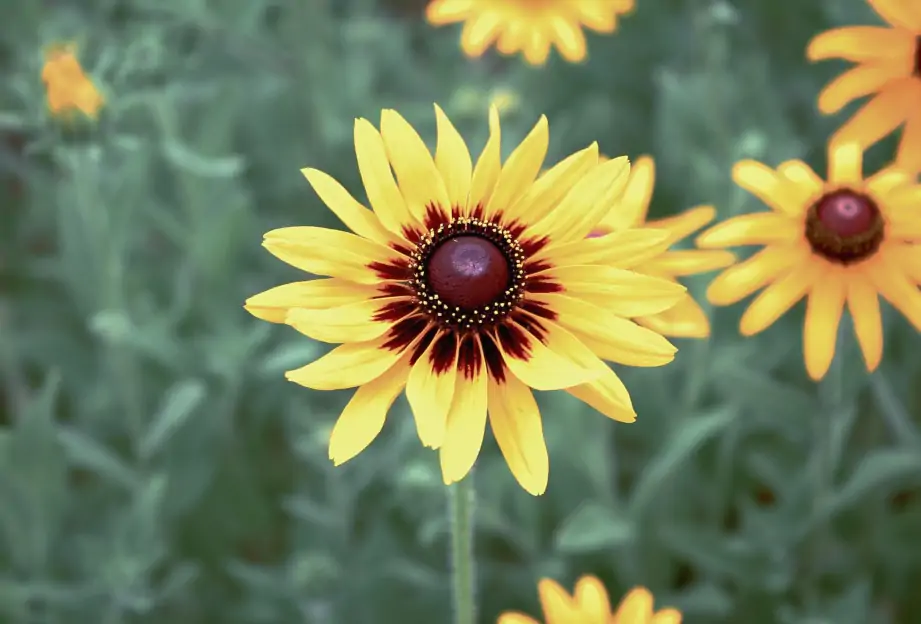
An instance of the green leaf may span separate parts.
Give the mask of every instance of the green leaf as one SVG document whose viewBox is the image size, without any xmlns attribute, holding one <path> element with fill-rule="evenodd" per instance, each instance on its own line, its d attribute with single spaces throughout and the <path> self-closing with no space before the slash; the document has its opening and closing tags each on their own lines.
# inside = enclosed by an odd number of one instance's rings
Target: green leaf
<svg viewBox="0 0 921 624">
<path fill-rule="evenodd" d="M 827 515 L 833 516 L 850 507 L 864 501 L 869 497 L 889 493 L 907 482 L 921 482 L 921 454 L 917 450 L 897 449 L 885 449 L 872 452 L 862 459 L 849 480 L 830 497 L 825 511 Z"/>
<path fill-rule="evenodd" d="M 131 490 L 138 486 L 138 479 L 135 471 L 115 453 L 104 445 L 80 431 L 70 427 L 61 427 L 57 434 L 58 440 L 62 446 L 70 463 L 85 469 L 111 482 Z"/>
<path fill-rule="evenodd" d="M 206 396 L 206 389 L 204 384 L 197 380 L 187 380 L 177 383 L 168 390 L 162 406 L 143 436 L 139 445 L 138 452 L 142 459 L 149 460 L 160 452 L 174 433 L 182 426 L 201 404 Z"/>
<path fill-rule="evenodd" d="M 611 507 L 590 502 L 582 505 L 563 522 L 555 537 L 556 548 L 561 552 L 569 554 L 591 552 L 618 546 L 630 540 L 633 535 L 633 528 L 627 518 Z"/>
</svg>

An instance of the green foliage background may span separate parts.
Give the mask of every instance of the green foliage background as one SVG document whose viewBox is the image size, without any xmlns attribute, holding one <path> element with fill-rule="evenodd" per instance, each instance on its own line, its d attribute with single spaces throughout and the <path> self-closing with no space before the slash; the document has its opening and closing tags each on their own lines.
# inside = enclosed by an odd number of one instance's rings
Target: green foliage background
<svg viewBox="0 0 921 624">
<path fill-rule="evenodd" d="M 478 153 L 485 140 L 487 103 L 498 88 L 518 92 L 521 104 L 503 116 L 506 151 L 546 112 L 550 120 L 553 161 L 597 139 L 608 155 L 652 153 L 659 167 L 654 216 L 713 201 L 723 217 L 757 209 L 757 203 L 730 183 L 730 166 L 744 156 L 775 164 L 797 156 L 824 170 L 824 140 L 841 120 L 818 117 L 813 100 L 839 64 L 807 65 L 803 52 L 809 36 L 830 26 L 877 21 L 862 0 L 641 0 L 614 37 L 590 37 L 590 62 L 530 69 L 517 59 L 466 60 L 457 47 L 458 28 L 431 29 L 422 20 L 423 0 L 85 0 L 81 2 L 5 0 L 0 28 L 0 449 L 0 621 L 17 624 L 280 623 L 331 624 L 448 623 L 450 611 L 444 493 L 434 453 L 421 448 L 401 399 L 380 439 L 360 457 L 335 470 L 326 458 L 327 433 L 349 394 L 312 392 L 284 381 L 283 372 L 317 357 L 323 348 L 290 330 L 251 319 L 240 307 L 245 297 L 298 276 L 260 249 L 262 232 L 287 224 L 338 225 L 297 171 L 306 165 L 325 169 L 361 196 L 351 137 L 353 117 L 378 118 L 381 107 L 396 107 L 428 138 L 434 137 L 433 101 L 440 102 Z M 887 309 L 887 352 L 880 372 L 868 377 L 846 324 L 835 367 L 819 387 L 806 379 L 801 354 L 801 308 L 754 340 L 737 336 L 738 306 L 715 312 L 711 341 L 680 341 L 677 361 L 665 368 L 623 371 L 641 417 L 634 425 L 615 425 L 562 393 L 541 396 L 552 466 L 548 494 L 534 499 L 517 486 L 490 439 L 477 469 L 479 589 L 484 623 L 511 607 L 537 613 L 536 580 L 549 575 L 570 588 L 576 576 L 597 573 L 616 600 L 634 584 L 645 584 L 693 623 L 921 623 L 921 454 L 918 335 Z M 110 102 L 99 122 L 66 126 L 48 118 L 40 76 L 42 47 L 60 39 L 77 41 L 83 62 Z M 893 153 L 891 141 L 873 150 L 870 165 L 879 166 Z"/>
</svg>

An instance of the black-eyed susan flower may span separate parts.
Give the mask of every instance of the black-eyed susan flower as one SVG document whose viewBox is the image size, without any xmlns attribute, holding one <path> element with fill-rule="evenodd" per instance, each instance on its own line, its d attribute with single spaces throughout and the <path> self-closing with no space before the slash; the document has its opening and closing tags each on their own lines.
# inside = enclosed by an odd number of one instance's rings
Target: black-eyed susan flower
<svg viewBox="0 0 921 624">
<path fill-rule="evenodd" d="M 92 81 L 85 73 L 77 58 L 75 46 L 69 44 L 61 44 L 50 47 L 46 52 L 41 77 L 46 89 L 48 107 L 52 114 L 59 116 L 65 116 L 78 111 L 91 118 L 96 118 L 104 103 L 104 99 Z"/>
<path fill-rule="evenodd" d="M 633 588 L 624 598 L 612 614 L 606 587 L 596 578 L 591 576 L 583 576 L 576 584 L 574 593 L 571 597 L 557 582 L 545 578 L 538 583 L 538 591 L 545 624 L 681 624 L 682 616 L 678 610 L 671 608 L 654 611 L 654 598 L 647 589 L 640 587 Z M 501 615 L 497 624 L 540 624 L 537 620 L 521 613 L 509 612 Z"/>
<path fill-rule="evenodd" d="M 748 337 L 767 328 L 805 296 L 807 304 L 803 338 L 806 369 L 814 381 L 824 377 L 834 356 L 840 319 L 846 303 L 869 372 L 878 366 L 883 352 L 883 332 L 878 294 L 887 300 L 921 331 L 921 295 L 916 284 L 921 280 L 921 249 L 913 242 L 921 239 L 921 187 L 907 174 L 889 167 L 864 180 L 861 149 L 856 143 L 841 144 L 830 143 L 828 181 L 823 180 L 799 159 L 783 163 L 775 170 L 755 161 L 741 161 L 732 169 L 735 182 L 764 201 L 773 211 L 742 215 L 718 224 L 696 238 L 700 247 L 752 245 L 765 246 L 752 257 L 723 271 L 710 285 L 706 296 L 716 305 L 729 305 L 764 288 L 742 315 L 740 331 Z"/>
<path fill-rule="evenodd" d="M 911 0 L 868 0 L 870 5 L 889 26 L 859 26 L 838 28 L 821 33 L 810 42 L 806 56 L 813 61 L 838 57 L 858 64 L 823 88 L 818 101 L 819 109 L 825 114 L 834 114 L 854 100 L 872 94 L 873 98 L 836 132 L 834 139 L 840 142 L 856 142 L 866 148 L 904 124 L 897 160 L 901 167 L 915 171 L 921 170 L 921 10 L 918 3 Z"/>
<path fill-rule="evenodd" d="M 427 7 L 427 21 L 436 26 L 462 22 L 461 47 L 468 56 L 479 57 L 495 43 L 497 50 L 504 55 L 523 54 L 527 62 L 533 65 L 544 65 L 553 45 L 564 58 L 572 63 L 582 61 L 586 56 L 586 43 L 583 27 L 603 34 L 615 31 L 618 16 L 633 11 L 635 0 L 433 0 Z"/>
<path fill-rule="evenodd" d="M 647 222 L 648 210 L 655 183 L 655 164 L 650 156 L 642 156 L 633 164 L 625 191 L 590 236 L 597 236 L 630 228 L 648 227 L 669 232 L 669 245 L 677 244 L 715 219 L 716 211 L 712 206 L 696 206 L 676 216 Z M 639 272 L 674 281 L 678 278 L 713 271 L 731 265 L 735 259 L 734 254 L 721 250 L 672 249 L 645 260 L 634 268 Z M 666 336 L 702 338 L 709 336 L 710 326 L 708 316 L 688 292 L 677 305 L 660 313 L 636 318 L 638 323 Z"/>
<path fill-rule="evenodd" d="M 246 308 L 260 319 L 286 323 L 316 340 L 343 344 L 315 362 L 286 374 L 289 380 L 316 390 L 358 388 L 332 430 L 329 453 L 336 465 L 356 456 L 379 434 L 393 400 L 405 389 L 422 444 L 438 449 L 445 483 L 457 482 L 469 472 L 479 454 L 488 418 L 499 446 L 515 476 L 526 490 L 537 495 L 547 488 L 548 462 L 540 415 L 531 390 L 565 390 L 614 420 L 629 422 L 636 418 L 629 395 L 619 378 L 599 358 L 636 366 L 660 366 L 674 359 L 675 348 L 660 335 L 628 319 L 658 313 L 677 303 L 686 291 L 680 285 L 630 271 L 639 260 L 668 245 L 666 232 L 636 228 L 585 241 L 624 187 L 630 170 L 626 157 L 599 164 L 597 144 L 568 157 L 536 181 L 548 147 L 548 123 L 543 117 L 503 165 L 500 161 L 500 125 L 496 108 L 490 110 L 490 137 L 475 166 L 461 136 L 437 105 L 437 145 L 434 158 L 413 128 L 393 110 L 382 112 L 380 132 L 362 118 L 355 123 L 355 143 L 359 168 L 372 211 L 365 208 L 331 177 L 312 168 L 302 171 L 319 196 L 354 233 L 315 227 L 289 227 L 267 233 L 264 245 L 273 255 L 307 272 L 327 278 L 282 285 L 247 300 Z"/>
</svg>

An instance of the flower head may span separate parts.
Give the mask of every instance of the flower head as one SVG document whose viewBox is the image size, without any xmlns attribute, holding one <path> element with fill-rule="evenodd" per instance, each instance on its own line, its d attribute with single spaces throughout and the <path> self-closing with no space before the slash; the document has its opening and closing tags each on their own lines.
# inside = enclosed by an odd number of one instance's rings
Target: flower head
<svg viewBox="0 0 921 624">
<path fill-rule="evenodd" d="M 630 228 L 647 227 L 668 231 L 670 245 L 676 244 L 709 223 L 715 218 L 716 212 L 712 206 L 698 206 L 676 216 L 647 222 L 647 216 L 655 182 L 655 167 L 653 159 L 648 156 L 642 156 L 633 164 L 626 190 L 590 236 L 597 236 Z M 687 249 L 689 250 L 668 250 L 645 260 L 635 268 L 638 272 L 674 281 L 679 277 L 709 272 L 728 266 L 734 262 L 736 256 L 728 251 Z M 686 293 L 677 305 L 661 313 L 635 318 L 637 322 L 666 336 L 703 338 L 709 336 L 710 326 L 707 315 L 690 294 Z"/>
<path fill-rule="evenodd" d="M 836 142 L 857 142 L 865 149 L 904 124 L 897 160 L 901 167 L 915 171 L 921 170 L 921 10 L 916 2 L 904 0 L 867 0 L 871 6 L 889 26 L 857 26 L 832 29 L 815 37 L 808 46 L 807 55 L 811 61 L 838 58 L 857 63 L 855 67 L 838 77 L 823 89 L 818 101 L 819 110 L 826 115 L 836 113 L 855 99 L 873 94 L 873 98 L 836 132 Z"/>
<path fill-rule="evenodd" d="M 490 137 L 475 166 L 462 138 L 437 105 L 437 145 L 434 157 L 412 127 L 392 109 L 382 112 L 380 132 L 364 119 L 355 121 L 355 143 L 359 168 L 372 211 L 364 207 L 331 177 L 314 169 L 302 170 L 321 199 L 354 233 L 314 227 L 289 227 L 267 233 L 264 245 L 272 254 L 306 272 L 329 277 L 279 286 L 249 299 L 245 307 L 258 318 L 286 323 L 316 340 L 343 344 L 315 362 L 287 374 L 288 379 L 315 390 L 358 388 L 331 433 L 330 457 L 337 465 L 357 455 L 376 437 L 395 398 L 405 390 L 422 444 L 438 450 L 445 483 L 462 480 L 478 457 L 488 419 L 502 453 L 523 488 L 537 495 L 547 486 L 548 462 L 540 415 L 531 390 L 566 390 L 612 419 L 631 423 L 636 418 L 626 387 L 601 358 L 635 366 L 660 366 L 674 359 L 675 348 L 659 334 L 632 322 L 631 317 L 658 313 L 677 303 L 686 291 L 679 284 L 630 271 L 640 259 L 667 246 L 667 232 L 633 228 L 588 241 L 584 240 L 624 188 L 630 170 L 626 157 L 599 164 L 597 144 L 570 156 L 536 180 L 548 147 L 548 124 L 543 117 L 503 165 L 500 160 L 500 127 L 497 109 L 490 110 Z"/>
<path fill-rule="evenodd" d="M 104 103 L 104 99 L 92 81 L 86 75 L 77 58 L 74 45 L 54 45 L 46 51 L 41 77 L 46 87 L 48 107 L 54 115 L 65 115 L 78 111 L 91 118 L 96 118 Z"/>
<path fill-rule="evenodd" d="M 558 583 L 549 579 L 540 580 L 538 588 L 545 624 L 680 624 L 682 620 L 681 612 L 669 607 L 655 613 L 653 596 L 647 589 L 640 587 L 633 588 L 623 599 L 616 610 L 612 614 L 607 591 L 603 585 L 597 578 L 590 576 L 583 576 L 576 584 L 574 593 L 571 597 Z M 509 612 L 501 615 L 497 624 L 538 624 L 537 620 L 521 613 Z"/>
<path fill-rule="evenodd" d="M 427 17 L 430 23 L 437 26 L 464 21 L 461 39 L 462 50 L 471 57 L 480 57 L 494 42 L 500 53 L 507 55 L 523 53 L 527 62 L 533 65 L 544 65 L 549 55 L 551 47 L 555 45 L 567 62 L 580 62 L 586 57 L 586 42 L 582 27 L 602 33 L 611 33 L 616 29 L 616 16 L 633 11 L 635 0 L 432 0 L 427 9 Z"/>
<path fill-rule="evenodd" d="M 706 296 L 716 305 L 729 305 L 763 288 L 742 316 L 740 330 L 746 337 L 764 330 L 804 297 L 808 298 L 803 340 L 806 369 L 815 381 L 825 376 L 834 355 L 839 323 L 846 302 L 868 371 L 876 369 L 882 356 L 883 336 L 878 295 L 882 295 L 921 331 L 921 294 L 916 285 L 921 279 L 921 248 L 913 242 L 921 239 L 921 188 L 909 174 L 890 168 L 864 179 L 862 171 L 862 152 L 858 144 L 829 145 L 829 180 L 822 180 L 806 164 L 796 159 L 781 164 L 776 171 L 756 161 L 741 161 L 732 169 L 735 182 L 764 201 L 773 210 L 739 216 L 718 224 L 698 237 L 697 244 L 702 247 L 757 245 L 765 247 L 750 258 L 724 271 L 710 285 Z"/>
</svg>

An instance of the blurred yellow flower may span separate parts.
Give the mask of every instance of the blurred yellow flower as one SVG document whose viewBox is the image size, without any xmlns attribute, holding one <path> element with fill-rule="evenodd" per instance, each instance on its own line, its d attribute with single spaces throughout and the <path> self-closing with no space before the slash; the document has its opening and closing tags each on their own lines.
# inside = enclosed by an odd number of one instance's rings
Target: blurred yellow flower
<svg viewBox="0 0 921 624">
<path fill-rule="evenodd" d="M 713 206 L 696 206 L 676 216 L 650 221 L 646 220 L 655 182 L 655 164 L 650 156 L 642 156 L 634 163 L 625 191 L 591 235 L 598 236 L 631 228 L 646 227 L 667 231 L 669 235 L 669 246 L 675 245 L 713 220 L 717 214 Z M 681 249 L 666 251 L 647 258 L 633 269 L 639 272 L 673 281 L 680 277 L 709 272 L 731 265 L 735 260 L 734 254 L 720 250 Z M 636 322 L 666 336 L 702 338 L 709 336 L 710 328 L 709 320 L 705 312 L 690 294 L 686 293 L 680 302 L 672 308 L 656 314 L 634 318 Z"/>
<path fill-rule="evenodd" d="M 77 58 L 74 46 L 69 44 L 59 44 L 48 49 L 45 54 L 45 60 L 41 75 L 42 80 L 46 86 L 48 107 L 55 116 L 65 115 L 78 111 L 91 118 L 96 118 L 104 103 L 104 99 L 93 83 L 86 75 Z"/>
<path fill-rule="evenodd" d="M 527 62 L 533 65 L 542 65 L 547 61 L 551 47 L 555 45 L 565 59 L 571 62 L 581 62 L 586 56 L 586 41 L 582 27 L 601 33 L 612 33 L 615 29 L 618 15 L 628 13 L 634 9 L 635 0 L 433 0 L 427 7 L 427 19 L 435 26 L 464 22 L 460 46 L 469 57 L 480 57 L 494 42 L 499 52 L 508 56 L 522 52 Z"/>
<path fill-rule="evenodd" d="M 676 304 L 686 292 L 680 285 L 631 271 L 637 260 L 666 247 L 665 232 L 634 228 L 592 240 L 584 240 L 628 182 L 629 164 L 625 156 L 599 164 L 596 143 L 569 157 L 536 180 L 550 142 L 548 124 L 543 116 L 503 165 L 499 116 L 495 106 L 490 111 L 490 138 L 475 165 L 464 141 L 441 109 L 436 106 L 437 142 L 434 156 L 410 124 L 394 110 L 383 110 L 379 130 L 363 118 L 355 122 L 355 145 L 360 172 L 373 212 L 357 202 L 342 185 L 315 168 L 302 171 L 320 198 L 354 233 L 315 227 L 288 227 L 266 233 L 264 245 L 276 257 L 308 273 L 328 277 L 282 285 L 248 299 L 246 309 L 259 319 L 286 323 L 315 340 L 342 344 L 316 361 L 286 374 L 290 381 L 318 390 L 358 388 L 331 432 L 329 456 L 338 465 L 356 456 L 376 438 L 396 397 L 405 390 L 422 444 L 439 450 L 444 483 L 463 480 L 478 458 L 488 421 L 511 471 L 525 490 L 537 496 L 547 488 L 549 464 L 541 417 L 532 390 L 565 390 L 615 421 L 632 422 L 636 417 L 627 388 L 601 358 L 632 366 L 660 366 L 673 361 L 676 350 L 663 336 L 628 319 L 632 316 L 657 313 Z"/>
<path fill-rule="evenodd" d="M 857 98 L 875 94 L 859 111 L 835 133 L 835 142 L 857 142 L 865 149 L 904 124 L 897 160 L 898 166 L 915 171 L 921 170 L 921 4 L 912 0 L 867 0 L 870 5 L 889 26 L 859 26 L 838 28 L 821 33 L 810 42 L 806 54 L 810 61 L 838 58 L 857 63 L 855 67 L 838 77 L 823 89 L 818 101 L 819 110 L 826 115 L 836 113 Z"/>
<path fill-rule="evenodd" d="M 805 163 L 796 159 L 781 164 L 776 170 L 754 161 L 741 161 L 732 169 L 735 182 L 762 200 L 772 211 L 742 215 L 719 223 L 696 238 L 700 247 L 756 245 L 765 247 L 752 257 L 724 271 L 710 285 L 706 296 L 716 305 L 730 305 L 763 288 L 742 316 L 740 332 L 749 337 L 769 327 L 802 298 L 808 297 L 803 338 L 806 369 L 815 381 L 825 376 L 834 356 L 840 318 L 847 303 L 868 372 L 879 365 L 883 349 L 883 333 L 878 295 L 882 295 L 921 332 L 921 294 L 916 284 L 921 281 L 921 247 L 913 241 L 921 241 L 921 186 L 908 174 L 889 167 L 864 180 L 862 150 L 855 142 L 842 145 L 830 143 L 828 181 L 822 179 Z"/>
<path fill-rule="evenodd" d="M 641 587 L 633 588 L 621 602 L 616 611 L 612 614 L 607 592 L 602 583 L 594 576 L 583 576 L 576 584 L 574 593 L 571 597 L 557 582 L 546 578 L 539 582 L 538 588 L 545 624 L 681 624 L 682 614 L 674 608 L 668 608 L 655 612 L 653 595 L 646 589 Z M 539 624 L 538 620 L 518 612 L 509 612 L 500 615 L 497 624 Z"/>
</svg>

